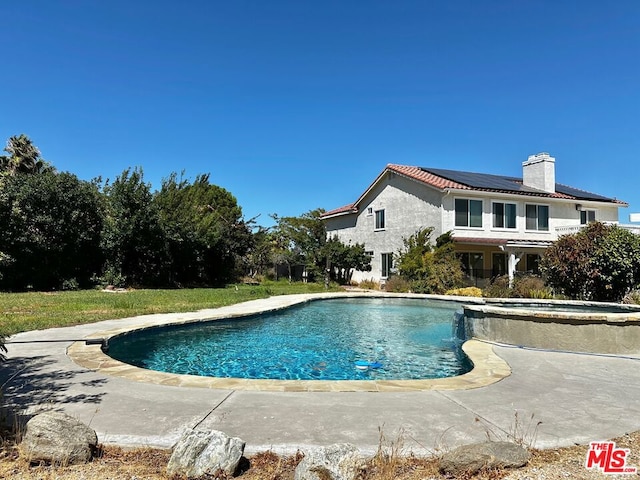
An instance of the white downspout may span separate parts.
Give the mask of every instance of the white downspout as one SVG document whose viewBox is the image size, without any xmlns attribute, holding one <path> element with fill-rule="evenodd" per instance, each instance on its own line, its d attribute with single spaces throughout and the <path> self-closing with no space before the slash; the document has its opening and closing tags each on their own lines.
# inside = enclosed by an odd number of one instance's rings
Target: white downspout
<svg viewBox="0 0 640 480">
<path fill-rule="evenodd" d="M 441 230 L 440 234 L 444 234 L 446 230 L 445 229 L 445 211 L 444 203 L 445 199 L 449 196 L 451 192 L 449 188 L 448 188 L 444 190 L 444 195 L 441 202 L 440 206 L 441 214 L 441 225 L 440 223 Z"/>
</svg>

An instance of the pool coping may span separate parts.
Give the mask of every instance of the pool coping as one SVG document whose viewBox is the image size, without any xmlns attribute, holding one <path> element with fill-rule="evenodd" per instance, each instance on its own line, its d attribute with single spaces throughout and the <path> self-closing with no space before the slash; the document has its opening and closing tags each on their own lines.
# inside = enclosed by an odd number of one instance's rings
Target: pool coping
<svg viewBox="0 0 640 480">
<path fill-rule="evenodd" d="M 152 371 L 118 361 L 104 353 L 101 344 L 111 339 L 132 331 L 165 326 L 235 318 L 275 311 L 315 300 L 338 298 L 409 298 L 428 299 L 461 303 L 482 303 L 482 298 L 413 294 L 396 294 L 380 292 L 355 292 L 351 291 L 277 296 L 245 302 L 229 306 L 186 313 L 150 315 L 128 318 L 117 321 L 123 325 L 113 329 L 94 331 L 83 340 L 102 340 L 97 343 L 75 342 L 68 347 L 67 354 L 76 364 L 93 371 L 138 382 L 170 386 L 233 390 L 296 392 L 392 392 L 438 390 L 467 390 L 491 385 L 511 375 L 511 369 L 507 362 L 494 353 L 493 345 L 475 340 L 469 340 L 461 347 L 474 366 L 471 371 L 460 376 L 437 379 L 411 380 L 270 380 L 208 377 Z"/>
</svg>

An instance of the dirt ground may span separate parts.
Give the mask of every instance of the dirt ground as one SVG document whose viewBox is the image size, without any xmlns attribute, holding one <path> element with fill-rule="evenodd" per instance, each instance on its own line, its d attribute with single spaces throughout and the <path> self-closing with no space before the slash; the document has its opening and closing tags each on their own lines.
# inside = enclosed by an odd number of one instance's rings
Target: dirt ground
<svg viewBox="0 0 640 480">
<path fill-rule="evenodd" d="M 0 448 L 0 479 L 36 480 L 180 480 L 178 476 L 170 477 L 165 472 L 170 455 L 168 450 L 147 449 L 127 450 L 106 446 L 90 464 L 64 467 L 60 466 L 31 465 L 21 456 L 15 444 L 6 440 Z M 532 450 L 532 457 L 528 465 L 520 469 L 489 471 L 473 476 L 464 477 L 485 480 L 507 479 L 512 480 L 542 480 L 638 478 L 640 475 L 605 475 L 599 471 L 585 469 L 587 446 L 581 445 L 565 448 L 546 450 Z M 448 478 L 439 473 L 437 459 L 429 458 L 405 457 L 395 452 L 390 455 L 379 455 L 371 459 L 362 475 L 362 480 L 427 480 Z M 292 480 L 295 467 L 302 458 L 302 454 L 286 457 L 281 457 L 269 451 L 247 458 L 243 463 L 243 471 L 237 478 L 241 480 Z M 614 439 L 618 448 L 630 449 L 627 466 L 640 466 L 640 431 Z M 225 478 L 221 476 L 208 478 Z"/>
</svg>

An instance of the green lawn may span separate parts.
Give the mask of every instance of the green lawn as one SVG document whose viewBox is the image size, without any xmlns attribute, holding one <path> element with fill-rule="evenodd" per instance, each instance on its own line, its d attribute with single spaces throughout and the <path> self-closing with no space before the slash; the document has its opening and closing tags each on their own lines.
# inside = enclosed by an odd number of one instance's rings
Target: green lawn
<svg viewBox="0 0 640 480">
<path fill-rule="evenodd" d="M 6 336 L 25 331 L 74 325 L 109 319 L 122 318 L 145 314 L 193 311 L 208 308 L 213 308 L 276 295 L 322 292 L 326 290 L 323 285 L 310 283 L 292 283 L 284 282 L 265 282 L 260 285 L 254 286 L 241 284 L 218 288 L 160 290 L 132 290 L 125 293 L 107 293 L 97 290 L 58 292 L 0 293 L 0 335 Z"/>
</svg>

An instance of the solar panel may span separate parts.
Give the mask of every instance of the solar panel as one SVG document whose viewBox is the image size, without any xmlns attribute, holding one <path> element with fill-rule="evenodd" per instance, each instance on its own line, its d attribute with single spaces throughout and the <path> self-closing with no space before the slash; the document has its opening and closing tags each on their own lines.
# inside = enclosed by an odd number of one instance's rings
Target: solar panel
<svg viewBox="0 0 640 480">
<path fill-rule="evenodd" d="M 521 178 L 479 173 L 468 172 L 444 169 L 430 168 L 425 168 L 421 167 L 421 169 L 447 179 L 473 188 L 489 190 L 495 190 L 524 193 L 545 193 L 540 190 L 524 186 Z M 561 184 L 555 184 L 556 192 L 575 197 L 576 199 L 612 202 L 613 199 L 596 194 L 571 187 Z"/>
<path fill-rule="evenodd" d="M 536 191 L 523 186 L 520 179 L 504 176 L 442 169 L 422 168 L 424 170 L 434 174 L 465 185 L 476 188 L 494 190 L 500 190 L 520 192 L 531 192 Z"/>
<path fill-rule="evenodd" d="M 573 196 L 578 199 L 585 200 L 608 201 L 610 202 L 614 200 L 613 199 L 593 193 L 585 191 L 568 186 L 560 184 L 556 184 L 556 190 L 557 192 Z"/>
</svg>

